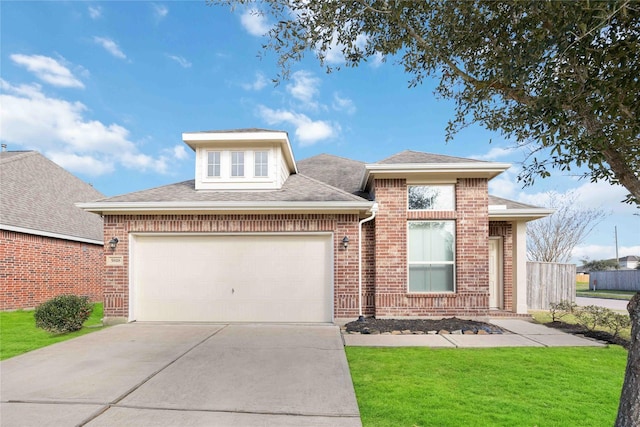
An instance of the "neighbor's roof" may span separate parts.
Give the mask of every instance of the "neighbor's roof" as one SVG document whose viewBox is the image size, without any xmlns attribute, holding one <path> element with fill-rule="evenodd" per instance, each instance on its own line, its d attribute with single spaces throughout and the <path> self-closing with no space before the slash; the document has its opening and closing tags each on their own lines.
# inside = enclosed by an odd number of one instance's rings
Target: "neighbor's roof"
<svg viewBox="0 0 640 427">
<path fill-rule="evenodd" d="M 166 211 L 230 211 L 235 210 L 264 211 L 292 210 L 296 211 L 325 210 L 368 210 L 373 204 L 361 198 L 302 174 L 293 174 L 288 177 L 281 189 L 264 191 L 231 191 L 195 190 L 195 180 L 190 180 L 155 188 L 108 198 L 89 203 L 78 204 L 84 209 L 94 212 L 122 212 L 126 211 L 137 212 Z"/>
<path fill-rule="evenodd" d="M 84 202 L 105 197 L 102 193 L 35 151 L 10 151 L 0 153 L 0 228 L 8 230 L 99 244 L 103 243 L 103 223 L 99 216 L 85 211 L 75 206 L 75 202 Z"/>
</svg>

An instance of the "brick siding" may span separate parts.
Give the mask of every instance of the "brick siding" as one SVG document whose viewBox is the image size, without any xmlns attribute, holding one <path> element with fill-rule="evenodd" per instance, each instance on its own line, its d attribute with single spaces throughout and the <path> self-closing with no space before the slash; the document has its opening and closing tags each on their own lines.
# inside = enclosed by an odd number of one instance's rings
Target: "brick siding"
<svg viewBox="0 0 640 427">
<path fill-rule="evenodd" d="M 407 211 L 407 185 L 405 179 L 374 179 L 374 189 L 379 208 L 379 213 L 375 221 L 375 263 L 376 267 L 375 282 L 375 314 L 379 317 L 420 316 L 475 316 L 486 315 L 489 309 L 488 220 L 488 185 L 486 179 L 469 178 L 456 180 L 456 211 Z M 407 249 L 407 220 L 456 220 L 456 289 L 455 293 L 412 294 L 408 293 Z"/>
<path fill-rule="evenodd" d="M 85 243 L 2 230 L 0 230 L 0 310 L 7 310 L 33 308 L 45 301 L 59 295 L 68 294 L 87 296 L 94 302 L 102 301 L 103 246 Z"/>
<path fill-rule="evenodd" d="M 190 233 L 224 233 L 235 232 L 239 233 L 282 232 L 334 232 L 334 318 L 350 318 L 358 316 L 358 216 L 354 214 L 272 214 L 265 215 L 106 215 L 104 219 L 105 241 L 109 241 L 114 236 L 120 240 L 114 253 L 107 249 L 107 255 L 122 255 L 124 259 L 124 266 L 105 266 L 104 298 L 105 304 L 105 317 L 128 317 L 129 305 L 129 258 L 129 233 L 171 233 L 175 232 Z M 348 248 L 344 249 L 342 243 L 343 236 L 348 236 L 350 241 Z"/>
</svg>

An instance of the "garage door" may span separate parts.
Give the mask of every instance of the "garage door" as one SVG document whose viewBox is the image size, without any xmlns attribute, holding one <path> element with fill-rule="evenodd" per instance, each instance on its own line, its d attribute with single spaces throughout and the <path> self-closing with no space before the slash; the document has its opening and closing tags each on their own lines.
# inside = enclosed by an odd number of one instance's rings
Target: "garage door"
<svg viewBox="0 0 640 427">
<path fill-rule="evenodd" d="M 131 320 L 148 321 L 288 322 L 331 322 L 333 313 L 333 278 L 332 237 L 326 234 L 298 235 L 241 235 L 134 235 L 132 242 Z"/>
</svg>

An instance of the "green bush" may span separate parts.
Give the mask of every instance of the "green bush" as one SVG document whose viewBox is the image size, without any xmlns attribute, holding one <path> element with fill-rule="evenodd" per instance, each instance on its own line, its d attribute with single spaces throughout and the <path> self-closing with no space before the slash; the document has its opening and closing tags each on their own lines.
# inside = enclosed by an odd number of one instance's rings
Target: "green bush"
<svg viewBox="0 0 640 427">
<path fill-rule="evenodd" d="M 83 324 L 89 317 L 92 311 L 93 305 L 89 301 L 88 297 L 82 297 L 74 295 L 61 295 L 45 302 L 36 308 L 34 315 L 37 327 L 52 333 L 66 333 L 76 331 L 81 329 Z"/>
<path fill-rule="evenodd" d="M 559 321 L 563 317 L 574 312 L 578 307 L 574 302 L 563 300 L 557 303 L 550 303 L 550 307 L 549 311 L 551 315 L 553 321 Z"/>
<path fill-rule="evenodd" d="M 612 312 L 610 309 L 593 305 L 590 305 L 579 308 L 574 314 L 579 324 L 585 327 L 590 331 L 594 331 L 599 326 L 607 326 L 606 323 Z"/>
</svg>

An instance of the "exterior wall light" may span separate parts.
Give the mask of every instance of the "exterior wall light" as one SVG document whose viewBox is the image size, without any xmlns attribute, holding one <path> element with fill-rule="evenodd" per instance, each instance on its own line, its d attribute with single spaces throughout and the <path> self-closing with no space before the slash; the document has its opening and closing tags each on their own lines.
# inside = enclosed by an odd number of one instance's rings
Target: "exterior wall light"
<svg viewBox="0 0 640 427">
<path fill-rule="evenodd" d="M 347 249 L 349 242 L 349 238 L 347 236 L 344 236 L 343 240 L 342 238 L 342 242 L 344 249 Z"/>
<path fill-rule="evenodd" d="M 109 248 L 113 251 L 115 251 L 116 248 L 119 241 L 120 240 L 116 237 L 114 237 L 107 243 L 109 244 Z"/>
</svg>

